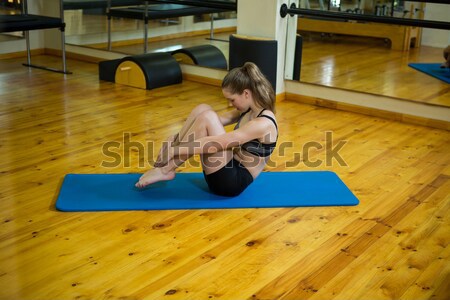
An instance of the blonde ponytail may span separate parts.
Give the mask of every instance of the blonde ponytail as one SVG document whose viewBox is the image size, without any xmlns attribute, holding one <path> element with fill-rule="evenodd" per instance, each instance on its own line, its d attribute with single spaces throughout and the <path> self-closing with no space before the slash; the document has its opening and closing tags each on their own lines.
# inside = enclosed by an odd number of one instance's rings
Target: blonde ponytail
<svg viewBox="0 0 450 300">
<path fill-rule="evenodd" d="M 247 62 L 242 67 L 234 68 L 227 74 L 222 82 L 222 89 L 226 88 L 233 94 L 242 94 L 245 89 L 250 90 L 256 103 L 260 106 L 273 112 L 275 112 L 275 94 L 271 84 L 257 66 L 253 63 Z"/>
</svg>

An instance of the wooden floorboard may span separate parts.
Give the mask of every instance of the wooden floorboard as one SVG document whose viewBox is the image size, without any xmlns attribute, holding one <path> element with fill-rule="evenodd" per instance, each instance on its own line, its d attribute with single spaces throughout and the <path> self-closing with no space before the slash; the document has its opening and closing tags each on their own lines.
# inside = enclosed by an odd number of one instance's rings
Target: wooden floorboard
<svg viewBox="0 0 450 300">
<path fill-rule="evenodd" d="M 166 136 L 179 130 L 184 118 L 194 106 L 206 102 L 220 112 L 230 110 L 218 87 L 187 81 L 180 84 L 148 91 L 99 81 L 95 64 L 69 60 L 73 75 L 64 75 L 22 67 L 20 59 L 0 60 L 0 212 L 0 299 L 319 299 L 408 299 L 448 299 L 450 271 L 450 223 L 448 218 L 450 207 L 450 132 L 289 101 L 278 102 L 279 144 L 266 171 L 303 171 L 328 170 L 336 172 L 360 200 L 360 205 L 351 207 L 327 207 L 215 210 L 144 211 L 65 213 L 56 211 L 55 202 L 64 175 L 68 173 L 118 173 L 143 172 L 153 158 L 152 144 L 158 146 Z M 110 159 L 102 153 L 102 146 L 109 141 L 123 142 L 128 133 L 131 141 L 146 144 L 146 153 L 129 150 L 129 165 L 124 161 L 115 168 L 102 167 L 102 162 Z M 198 159 L 193 158 L 179 172 L 201 172 Z M 35 62 L 59 65 L 59 57 L 38 56 Z M 345 144 L 338 152 L 345 164 L 328 157 L 340 141 Z M 308 161 L 303 150 L 308 142 L 320 143 L 322 148 L 310 148 Z M 332 142 L 327 141 L 327 132 L 332 133 Z"/>
</svg>

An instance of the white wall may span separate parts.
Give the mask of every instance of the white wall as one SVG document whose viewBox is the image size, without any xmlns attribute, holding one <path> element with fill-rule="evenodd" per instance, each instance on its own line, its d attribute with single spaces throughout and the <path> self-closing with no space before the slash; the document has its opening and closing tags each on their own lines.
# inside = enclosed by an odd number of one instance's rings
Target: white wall
<svg viewBox="0 0 450 300">
<path fill-rule="evenodd" d="M 450 44 L 450 30 L 444 30 L 424 28 L 422 32 L 422 38 L 421 45 L 428 46 L 440 48 L 444 48 Z M 427 3 L 425 9 L 425 19 L 430 20 L 450 22 L 450 4 L 441 4 Z"/>
<path fill-rule="evenodd" d="M 277 87 L 276 94 L 283 93 L 284 91 L 284 76 L 285 54 L 286 42 L 287 18 L 281 18 L 279 11 L 282 4 L 289 2 L 286 0 L 240 0 L 238 3 L 237 34 L 247 36 L 272 39 L 278 41 L 277 76 Z"/>
</svg>

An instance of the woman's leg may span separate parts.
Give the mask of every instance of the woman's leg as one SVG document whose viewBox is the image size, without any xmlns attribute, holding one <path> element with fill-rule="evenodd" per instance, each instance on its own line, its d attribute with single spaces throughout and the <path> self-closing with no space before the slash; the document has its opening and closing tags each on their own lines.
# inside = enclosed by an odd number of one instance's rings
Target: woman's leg
<svg viewBox="0 0 450 300">
<path fill-rule="evenodd" d="M 207 111 L 213 111 L 212 107 L 206 104 L 201 104 L 197 106 L 191 111 L 191 112 L 188 117 L 180 131 L 178 135 L 178 138 L 174 141 L 176 142 L 180 142 L 178 141 L 184 140 L 188 132 L 191 128 L 193 124 L 197 119 L 202 114 Z"/>
<path fill-rule="evenodd" d="M 180 142 L 191 141 L 206 136 L 213 136 L 225 133 L 225 129 L 221 123 L 218 115 L 211 109 L 207 109 L 204 106 L 201 111 L 197 109 L 197 114 L 193 111 L 180 132 L 179 139 Z M 172 180 L 175 176 L 175 170 L 188 159 L 189 159 L 191 155 L 185 156 L 177 156 L 170 160 L 166 165 L 149 170 L 142 176 L 136 186 L 139 187 L 143 187 L 156 182 L 166 180 Z M 201 155 L 202 166 L 205 173 L 208 174 L 212 173 L 220 169 L 228 163 L 232 159 L 233 155 L 232 150 L 226 150 L 211 154 L 207 154 Z"/>
<path fill-rule="evenodd" d="M 209 110 L 213 110 L 210 105 L 204 104 L 200 104 L 193 109 L 186 120 L 178 134 L 171 136 L 163 143 L 158 155 L 157 159 L 153 167 L 160 167 L 165 166 L 160 163 L 163 156 L 166 152 L 169 144 L 179 145 L 180 140 L 185 140 L 186 133 L 187 133 L 199 115 L 200 115 L 204 112 Z M 182 164 L 182 162 L 179 163 Z"/>
<path fill-rule="evenodd" d="M 212 107 L 206 104 L 200 104 L 192 110 L 174 142 L 174 145 L 178 145 L 180 141 L 187 142 L 192 141 L 199 137 L 219 135 L 226 132 L 217 114 L 212 108 Z M 222 152 L 217 154 L 212 154 L 204 156 L 201 156 L 202 165 L 203 169 L 207 174 L 212 173 L 222 166 L 220 162 L 222 156 L 223 156 Z M 177 156 L 172 163 L 172 167 L 175 168 L 181 165 L 191 157 L 183 157 Z M 214 167 L 216 164 L 220 164 L 219 168 Z M 219 158 L 219 162 L 215 161 Z M 228 158 L 226 162 L 230 161 Z"/>
</svg>

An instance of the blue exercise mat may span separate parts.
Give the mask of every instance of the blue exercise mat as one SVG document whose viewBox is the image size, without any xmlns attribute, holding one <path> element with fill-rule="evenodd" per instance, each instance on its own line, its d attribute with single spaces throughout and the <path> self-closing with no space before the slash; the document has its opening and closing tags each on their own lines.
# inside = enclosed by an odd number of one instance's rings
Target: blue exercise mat
<svg viewBox="0 0 450 300">
<path fill-rule="evenodd" d="M 437 63 L 410 63 L 409 66 L 428 75 L 432 76 L 441 80 L 447 83 L 450 83 L 450 69 L 448 68 L 440 68 L 441 64 Z"/>
<path fill-rule="evenodd" d="M 225 197 L 214 195 L 209 191 L 202 173 L 178 173 L 173 181 L 160 182 L 141 190 L 134 187 L 141 174 L 68 174 L 64 178 L 56 204 L 56 208 L 61 211 L 109 211 L 132 210 L 157 210 L 255 208 L 314 206 L 344 206 L 357 205 L 359 201 L 334 172 L 325 171 L 309 171 L 307 172 L 263 172 L 243 193 L 235 197 Z"/>
</svg>

